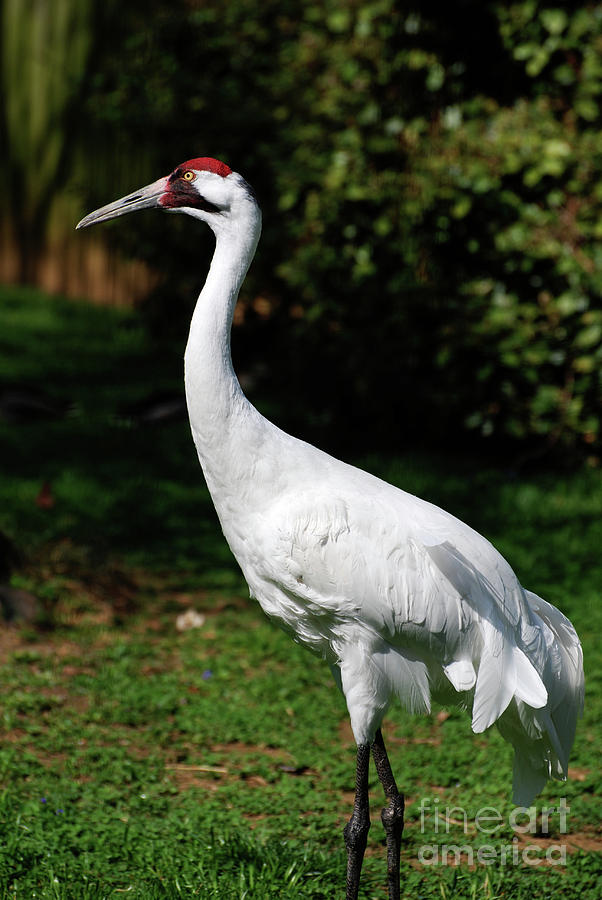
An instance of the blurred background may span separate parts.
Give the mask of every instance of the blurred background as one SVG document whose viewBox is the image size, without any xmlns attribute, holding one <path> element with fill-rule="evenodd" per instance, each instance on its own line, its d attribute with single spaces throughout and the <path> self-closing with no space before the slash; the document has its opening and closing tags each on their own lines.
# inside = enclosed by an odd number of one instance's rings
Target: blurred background
<svg viewBox="0 0 602 900">
<path fill-rule="evenodd" d="M 203 154 L 222 158 L 255 186 L 264 212 L 264 234 L 236 313 L 235 364 L 268 410 L 279 409 L 279 423 L 334 449 L 388 449 L 434 441 L 477 442 L 499 452 L 597 465 L 600 451 L 602 332 L 602 6 L 596 3 L 462 0 L 452 5 L 435 2 L 252 0 L 129 0 L 2 0 L 1 136 L 2 140 L 0 280 L 75 299 L 134 310 L 150 334 L 184 340 L 190 313 L 210 259 L 212 238 L 192 223 L 149 214 L 77 235 L 73 226 L 84 213 L 167 173 L 182 160 Z"/>
</svg>

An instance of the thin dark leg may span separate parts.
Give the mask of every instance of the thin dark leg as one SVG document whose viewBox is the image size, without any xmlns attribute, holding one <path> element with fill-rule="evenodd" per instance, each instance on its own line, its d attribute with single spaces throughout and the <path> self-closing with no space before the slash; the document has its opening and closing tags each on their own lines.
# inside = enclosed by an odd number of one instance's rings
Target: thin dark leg
<svg viewBox="0 0 602 900">
<path fill-rule="evenodd" d="M 368 789 L 368 778 L 370 754 L 370 748 L 368 744 L 358 745 L 357 754 L 356 777 L 356 787 L 353 813 L 344 830 L 344 839 L 348 854 L 346 888 L 346 900 L 357 900 L 361 870 L 370 825 Z"/>
<path fill-rule="evenodd" d="M 386 835 L 387 851 L 388 887 L 390 900 L 400 900 L 400 852 L 404 821 L 404 796 L 399 793 L 389 761 L 380 728 L 376 733 L 372 748 L 372 752 L 378 775 L 388 801 L 388 806 L 383 809 L 381 816 Z"/>
</svg>

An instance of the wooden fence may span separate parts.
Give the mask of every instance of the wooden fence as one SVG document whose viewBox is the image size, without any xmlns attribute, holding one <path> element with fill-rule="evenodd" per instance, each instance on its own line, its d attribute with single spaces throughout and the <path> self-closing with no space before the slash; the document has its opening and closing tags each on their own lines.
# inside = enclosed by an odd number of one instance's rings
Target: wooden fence
<svg viewBox="0 0 602 900">
<path fill-rule="evenodd" d="M 47 246 L 40 251 L 31 280 L 35 286 L 50 294 L 59 294 L 76 299 L 85 299 L 94 303 L 123 307 L 134 306 L 144 299 L 159 281 L 159 276 L 143 262 L 125 260 L 113 249 L 106 246 L 101 239 L 92 234 L 88 235 L 80 233 L 60 239 L 49 239 Z M 0 250 L 0 283 L 13 284 L 19 281 L 19 256 L 15 242 L 8 229 L 4 228 L 1 233 Z"/>
</svg>

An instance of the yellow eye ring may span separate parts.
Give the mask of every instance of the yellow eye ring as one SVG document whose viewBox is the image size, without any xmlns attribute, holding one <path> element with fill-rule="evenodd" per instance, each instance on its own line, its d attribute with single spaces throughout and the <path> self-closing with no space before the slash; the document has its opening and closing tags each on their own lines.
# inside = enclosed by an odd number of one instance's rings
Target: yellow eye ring
<svg viewBox="0 0 602 900">
<path fill-rule="evenodd" d="M 191 170 L 186 170 L 188 171 L 184 172 L 182 177 L 187 181 L 190 182 L 194 180 L 195 178 L 195 173 Z"/>
</svg>

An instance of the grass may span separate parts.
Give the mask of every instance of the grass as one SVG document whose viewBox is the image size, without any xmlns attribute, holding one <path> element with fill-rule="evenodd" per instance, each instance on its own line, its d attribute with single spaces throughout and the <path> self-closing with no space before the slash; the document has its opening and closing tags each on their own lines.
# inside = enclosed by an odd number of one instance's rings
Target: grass
<svg viewBox="0 0 602 900">
<path fill-rule="evenodd" d="M 0 898 L 248 898 L 341 898 L 345 859 L 340 832 L 350 812 L 354 778 L 354 748 L 344 705 L 325 666 L 269 623 L 248 595 L 221 535 L 198 467 L 185 420 L 152 427 L 135 427 L 122 410 L 153 391 L 180 389 L 182 348 L 151 344 L 132 315 L 49 300 L 29 291 L 4 290 L 0 297 L 0 384 L 28 381 L 73 404 L 67 417 L 43 422 L 0 423 L 0 526 L 24 555 L 11 581 L 41 598 L 41 623 L 5 626 L 0 638 Z M 389 713 L 384 734 L 407 806 L 402 859 L 406 895 L 415 898 L 545 898 L 557 894 L 589 900 L 599 897 L 600 589 L 602 582 L 602 486 L 598 470 L 517 478 L 474 461 L 436 456 L 417 458 L 409 455 L 363 460 L 365 467 L 448 508 L 487 534 L 508 557 L 524 583 L 569 613 L 583 640 L 588 680 L 587 700 L 566 784 L 551 784 L 537 801 L 538 811 L 565 798 L 570 810 L 565 834 L 558 814 L 550 814 L 548 833 L 518 833 L 509 826 L 511 751 L 496 732 L 473 736 L 466 715 L 454 709 L 412 719 L 396 708 Z M 379 819 L 381 795 L 372 772 L 373 822 L 362 881 L 361 900 L 385 898 L 383 834 Z M 429 864 L 445 844 L 495 847 L 495 864 Z M 502 846 L 539 847 L 537 864 L 501 865 L 499 857 Z M 493 836 L 477 828 L 474 818 L 485 805 L 499 811 L 503 823 Z M 178 614 L 192 607 L 206 615 L 202 628 L 181 632 L 174 627 Z M 448 835 L 432 813 L 455 806 Z M 567 848 L 566 864 L 552 864 L 558 846 Z M 420 803 L 430 805 L 421 823 Z"/>
</svg>

